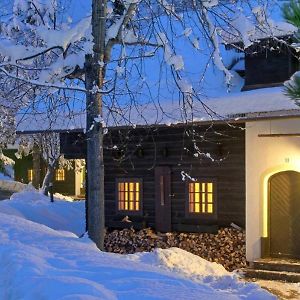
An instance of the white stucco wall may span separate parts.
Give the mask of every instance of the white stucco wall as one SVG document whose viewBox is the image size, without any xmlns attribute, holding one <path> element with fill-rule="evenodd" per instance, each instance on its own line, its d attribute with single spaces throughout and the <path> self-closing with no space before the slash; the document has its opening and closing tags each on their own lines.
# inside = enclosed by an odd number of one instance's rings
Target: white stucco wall
<svg viewBox="0 0 300 300">
<path fill-rule="evenodd" d="M 300 133 L 300 118 L 289 118 L 273 120 L 257 121 L 246 122 L 246 250 L 247 261 L 252 261 L 260 257 L 261 253 L 261 237 L 267 237 L 268 233 L 268 178 L 277 172 L 291 170 L 300 171 L 300 137 L 283 136 L 279 137 L 258 137 L 259 134 L 291 134 Z"/>
</svg>

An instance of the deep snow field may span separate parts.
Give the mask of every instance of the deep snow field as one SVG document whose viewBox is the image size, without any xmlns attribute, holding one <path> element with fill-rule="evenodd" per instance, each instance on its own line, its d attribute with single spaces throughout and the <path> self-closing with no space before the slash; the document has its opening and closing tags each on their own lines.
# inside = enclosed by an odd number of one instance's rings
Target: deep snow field
<svg viewBox="0 0 300 300">
<path fill-rule="evenodd" d="M 12 195 L 10 200 L 0 201 L 0 299 L 6 300 L 65 299 L 73 300 L 120 299 L 219 299 L 229 300 L 234 299 L 247 299 L 260 300 L 277 299 L 273 295 L 262 289 L 257 284 L 241 282 L 236 275 L 228 272 L 220 265 L 210 262 L 178 248 L 173 248 L 165 250 L 159 249 L 151 253 L 142 253 L 130 255 L 123 255 L 100 252 L 86 235 L 80 238 L 85 231 L 84 202 L 73 202 L 56 198 L 54 203 L 33 189 Z"/>
</svg>

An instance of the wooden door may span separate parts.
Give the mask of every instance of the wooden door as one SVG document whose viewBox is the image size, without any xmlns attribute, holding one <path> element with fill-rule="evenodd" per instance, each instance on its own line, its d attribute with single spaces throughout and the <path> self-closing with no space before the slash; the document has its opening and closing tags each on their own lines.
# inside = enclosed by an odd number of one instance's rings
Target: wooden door
<svg viewBox="0 0 300 300">
<path fill-rule="evenodd" d="M 170 232 L 171 230 L 171 187 L 170 168 L 168 167 L 162 166 L 155 168 L 155 223 L 156 231 L 163 232 Z"/>
<path fill-rule="evenodd" d="M 295 258 L 300 257 L 300 173 L 293 171 L 287 171 L 278 173 L 272 176 L 269 181 L 269 193 L 270 215 L 270 255 L 273 257 L 288 257 Z"/>
</svg>

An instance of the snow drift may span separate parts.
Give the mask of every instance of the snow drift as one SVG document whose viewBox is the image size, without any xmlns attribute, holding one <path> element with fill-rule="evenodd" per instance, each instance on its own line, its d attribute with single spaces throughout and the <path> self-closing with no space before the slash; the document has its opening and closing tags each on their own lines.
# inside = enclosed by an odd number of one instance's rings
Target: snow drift
<svg viewBox="0 0 300 300">
<path fill-rule="evenodd" d="M 78 220 L 83 218 L 84 206 L 75 202 L 67 202 L 62 200 L 50 203 L 48 199 L 36 192 L 28 191 L 13 195 L 11 199 L 0 203 L 0 299 L 24 300 L 41 299 L 70 299 L 74 300 L 117 299 L 224 299 L 276 299 L 272 295 L 262 289 L 255 284 L 243 283 L 221 266 L 206 261 L 182 250 L 174 248 L 164 250 L 158 249 L 151 253 L 143 253 L 123 256 L 99 251 L 87 237 L 78 238 L 75 232 L 80 228 Z M 73 230 L 66 231 L 69 227 Z"/>
<path fill-rule="evenodd" d="M 10 200 L 5 200 L 0 202 L 0 212 L 10 215 L 18 216 L 31 221 L 45 225 L 53 229 L 71 232 L 79 236 L 85 233 L 85 216 L 84 201 L 78 201 L 70 202 L 60 198 L 54 197 L 54 202 L 50 203 L 50 198 L 43 195 L 34 189 L 29 187 L 23 191 L 12 195 Z"/>
</svg>

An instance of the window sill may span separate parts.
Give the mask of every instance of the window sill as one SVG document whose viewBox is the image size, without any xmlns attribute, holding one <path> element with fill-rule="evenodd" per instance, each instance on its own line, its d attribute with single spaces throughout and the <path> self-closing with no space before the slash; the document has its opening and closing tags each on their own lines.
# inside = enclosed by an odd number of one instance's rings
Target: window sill
<svg viewBox="0 0 300 300">
<path fill-rule="evenodd" d="M 185 218 L 190 219 L 195 219 L 212 220 L 216 220 L 217 218 L 217 214 L 215 213 L 210 214 L 208 213 L 186 213 Z"/>
</svg>

